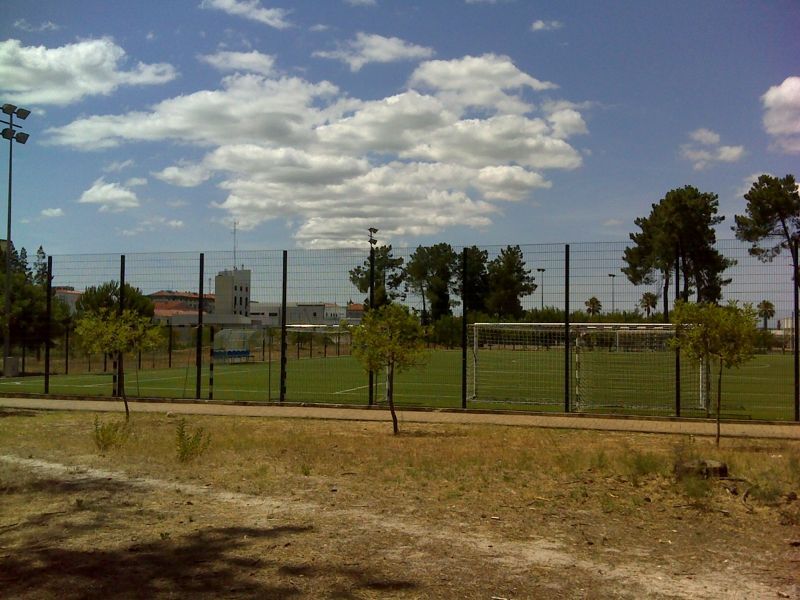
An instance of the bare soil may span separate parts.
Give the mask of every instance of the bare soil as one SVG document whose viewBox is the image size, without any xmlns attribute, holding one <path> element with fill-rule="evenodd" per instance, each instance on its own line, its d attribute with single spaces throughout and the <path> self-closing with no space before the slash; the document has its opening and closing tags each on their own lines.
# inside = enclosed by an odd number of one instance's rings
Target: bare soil
<svg viewBox="0 0 800 600">
<path fill-rule="evenodd" d="M 149 598 L 157 597 L 310 598 L 800 598 L 800 445 L 797 441 L 726 440 L 718 452 L 707 440 L 651 434 L 580 432 L 469 425 L 408 424 L 400 436 L 391 436 L 389 424 L 196 416 L 189 425 L 212 433 L 208 451 L 188 465 L 175 461 L 175 416 L 135 415 L 133 435 L 120 448 L 99 454 L 92 443 L 93 415 L 0 409 L 0 596 L 19 598 Z M 726 460 L 732 471 L 728 480 L 677 482 L 671 472 L 675 460 L 697 455 Z"/>
</svg>

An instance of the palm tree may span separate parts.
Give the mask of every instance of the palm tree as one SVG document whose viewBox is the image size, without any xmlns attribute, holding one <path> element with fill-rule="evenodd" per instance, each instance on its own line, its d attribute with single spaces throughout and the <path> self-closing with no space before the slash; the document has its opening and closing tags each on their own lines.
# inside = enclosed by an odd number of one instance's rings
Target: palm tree
<svg viewBox="0 0 800 600">
<path fill-rule="evenodd" d="M 651 315 L 652 311 L 657 308 L 658 298 L 657 294 L 650 292 L 645 292 L 640 300 L 639 305 L 645 312 L 648 319 Z"/>
<path fill-rule="evenodd" d="M 763 300 L 757 305 L 758 316 L 763 319 L 763 329 L 766 330 L 767 328 L 767 321 L 775 316 L 775 308 L 773 303 L 767 300 Z"/>
<path fill-rule="evenodd" d="M 586 309 L 588 316 L 595 316 L 599 314 L 602 309 L 602 305 L 598 298 L 593 296 L 585 302 Z"/>
</svg>

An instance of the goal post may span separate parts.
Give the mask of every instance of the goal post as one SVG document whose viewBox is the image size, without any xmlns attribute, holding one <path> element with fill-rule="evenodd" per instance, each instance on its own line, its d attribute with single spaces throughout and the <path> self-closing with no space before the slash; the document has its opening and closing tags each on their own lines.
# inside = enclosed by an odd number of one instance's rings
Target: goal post
<svg viewBox="0 0 800 600">
<path fill-rule="evenodd" d="M 655 414 L 672 414 L 675 406 L 675 351 L 668 341 L 675 336 L 674 326 L 667 324 L 598 323 L 572 323 L 569 328 L 570 370 L 569 377 L 565 377 L 565 326 L 560 323 L 474 323 L 469 330 L 471 359 L 468 363 L 468 400 L 475 402 L 526 404 L 550 410 L 563 406 L 565 380 L 569 380 L 572 405 L 576 411 L 633 410 Z M 704 409 L 705 405 L 703 370 L 693 361 L 683 358 L 681 372 L 681 389 L 683 406 Z"/>
</svg>

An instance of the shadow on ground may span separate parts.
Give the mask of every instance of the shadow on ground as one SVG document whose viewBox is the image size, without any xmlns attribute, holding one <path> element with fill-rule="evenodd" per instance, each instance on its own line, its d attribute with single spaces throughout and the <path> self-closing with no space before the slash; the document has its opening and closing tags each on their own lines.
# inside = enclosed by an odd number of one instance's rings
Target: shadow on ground
<svg viewBox="0 0 800 600">
<path fill-rule="evenodd" d="M 155 533 L 167 527 L 161 507 L 168 511 L 175 502 L 165 496 L 160 504 L 153 505 L 153 496 L 118 481 L 88 478 L 77 481 L 63 481 L 56 478 L 36 479 L 26 476 L 20 482 L 7 482 L 1 489 L 0 507 L 6 510 L 18 509 L 18 522 L 0 526 L 0 589 L 3 597 L 104 598 L 202 597 L 207 598 L 292 598 L 322 591 L 322 596 L 340 598 L 361 598 L 360 591 L 382 594 L 415 589 L 416 583 L 383 577 L 368 570 L 336 564 L 335 557 L 324 557 L 309 563 L 302 553 L 292 553 L 291 547 L 314 547 L 314 526 L 287 524 L 271 527 L 210 526 L 184 534 Z M 232 506 L 215 524 L 236 522 L 236 510 Z M 131 543 L 137 537 L 148 541 Z"/>
</svg>

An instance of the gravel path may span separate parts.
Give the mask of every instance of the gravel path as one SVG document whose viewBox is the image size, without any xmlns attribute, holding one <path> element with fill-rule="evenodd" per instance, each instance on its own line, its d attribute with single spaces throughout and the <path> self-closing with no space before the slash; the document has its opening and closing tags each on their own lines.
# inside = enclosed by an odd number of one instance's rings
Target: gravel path
<svg viewBox="0 0 800 600">
<path fill-rule="evenodd" d="M 483 424 L 514 426 L 584 429 L 715 436 L 715 423 L 711 421 L 669 418 L 607 417 L 555 414 L 520 414 L 471 412 L 452 410 L 402 410 L 397 412 L 400 422 Z M 187 414 L 350 420 L 365 421 L 389 421 L 388 411 L 383 408 L 324 407 L 318 406 L 239 404 L 189 401 L 129 401 L 131 412 L 153 412 Z M 121 401 L 103 400 L 0 397 L 0 407 L 23 409 L 70 410 L 117 412 L 125 410 Z M 722 422 L 721 430 L 724 437 L 800 439 L 800 423 Z"/>
</svg>

